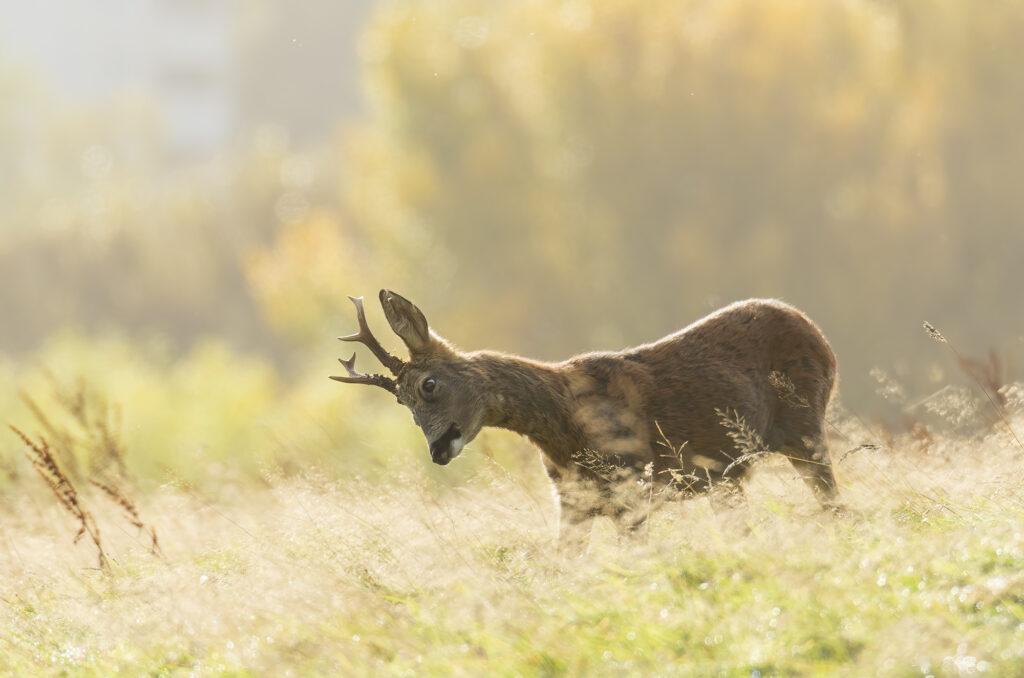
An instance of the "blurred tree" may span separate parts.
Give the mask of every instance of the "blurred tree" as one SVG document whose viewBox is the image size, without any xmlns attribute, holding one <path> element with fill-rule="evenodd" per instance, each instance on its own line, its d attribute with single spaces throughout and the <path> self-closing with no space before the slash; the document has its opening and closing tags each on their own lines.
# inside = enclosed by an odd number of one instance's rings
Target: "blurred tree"
<svg viewBox="0 0 1024 678">
<path fill-rule="evenodd" d="M 273 328 L 303 345 L 323 342 L 330 329 L 324 321 L 351 310 L 342 303 L 346 297 L 362 287 L 368 268 L 367 255 L 345 236 L 335 218 L 328 214 L 315 214 L 285 226 L 271 247 L 254 250 L 246 259 L 246 275 L 266 317 Z"/>
<path fill-rule="evenodd" d="M 1024 83 L 1018 70 L 1024 51 L 1019 38 L 1024 32 L 1024 2 L 1005 0 L 988 4 L 982 12 L 973 11 L 970 3 L 945 0 L 928 9 L 908 0 L 901 5 L 904 40 L 915 80 L 928 83 L 941 93 L 932 106 L 940 130 L 927 146 L 920 147 L 916 191 L 937 208 L 929 216 L 928 237 L 939 241 L 947 256 L 927 263 L 943 273 L 928 280 L 936 298 L 934 316 L 955 324 L 957 335 L 977 345 L 992 341 L 992 328 L 1014 329 L 1020 338 L 1022 314 L 1015 299 L 1022 287 L 1018 267 L 1024 248 L 1024 201 L 1018 179 L 1024 175 L 1024 138 L 1018 129 L 1024 117 Z"/>
<path fill-rule="evenodd" d="M 830 336 L 840 357 L 845 397 L 862 408 L 872 401 L 871 366 L 919 365 L 908 391 L 927 388 L 921 321 L 927 317 L 971 354 L 1024 338 L 1016 264 L 1024 254 L 1024 195 L 1015 186 L 1024 164 L 1024 143 L 1016 128 L 1024 113 L 1024 87 L 1016 71 L 1024 56 L 1024 0 L 997 0 L 984 6 L 964 0 L 591 0 L 405 0 L 383 5 L 360 40 L 370 110 L 346 129 L 337 148 L 297 152 L 281 127 L 261 127 L 249 144 L 200 169 L 170 173 L 158 166 L 159 149 L 137 151 L 117 140 L 125 126 L 150 124 L 145 110 L 114 107 L 62 112 L 23 75 L 0 65 L 0 300 L 4 348 L 27 348 L 60 325 L 124 325 L 158 330 L 186 344 L 205 334 L 222 334 L 238 345 L 280 352 L 269 325 L 305 349 L 352 320 L 344 296 L 392 287 L 418 302 L 440 331 L 458 342 L 557 359 L 588 348 L 615 348 L 661 336 L 724 302 L 755 295 L 780 296 L 807 310 Z M 305 60 L 276 63 L 283 43 L 274 40 L 251 53 L 250 72 L 294 73 Z M 328 40 L 304 12 L 287 25 L 285 39 Z M 309 112 L 308 125 L 323 125 L 319 112 Z M 310 69 L 302 88 L 320 77 Z"/>
<path fill-rule="evenodd" d="M 251 143 L 232 157 L 189 169 L 170 170 L 159 161 L 159 133 L 128 128 L 134 110 L 113 104 L 90 111 L 66 109 L 27 97 L 0 101 L 0 125 L 0 147 L 7 151 L 0 162 L 0 172 L 11 172 L 12 182 L 0 185 L 0 264 L 4 284 L 0 286 L 0 312 L 6 320 L 0 335 L 0 348 L 13 353 L 33 348 L 57 328 L 77 327 L 95 331 L 118 326 L 143 335 L 154 332 L 167 336 L 182 350 L 199 338 L 214 334 L 231 339 L 237 347 L 279 353 L 280 342 L 264 325 L 241 267 L 245 253 L 271 240 L 279 222 L 288 222 L 319 206 L 338 207 L 326 188 L 335 184 L 334 172 L 314 155 L 297 153 L 289 147 L 287 137 L 275 127 L 258 130 Z"/>
<path fill-rule="evenodd" d="M 347 184 L 353 213 L 367 233 L 377 229 L 430 243 L 449 263 L 443 272 L 421 271 L 419 300 L 449 316 L 443 329 L 460 339 L 556 358 L 587 347 L 610 347 L 655 338 L 720 303 L 753 295 L 779 295 L 806 309 L 833 339 L 847 373 L 846 392 L 862 403 L 870 393 L 867 368 L 914 355 L 921 344 L 919 319 L 950 299 L 976 299 L 980 292 L 997 295 L 1023 250 L 1015 217 L 1023 203 L 1009 188 L 1022 155 L 1010 127 L 1024 101 L 1012 74 L 1024 51 L 1015 39 L 1022 3 L 1007 1 L 981 13 L 969 2 L 949 0 L 932 8 L 906 2 L 790 0 L 489 2 L 478 0 L 397 3 L 380 13 L 363 40 L 373 113 L 356 146 L 353 164 L 365 168 Z M 1001 273 L 986 273 L 989 246 L 971 247 L 980 226 L 1003 240 Z M 1007 323 L 987 308 L 974 311 L 988 319 L 984 340 L 1024 329 L 1019 318 Z"/>
</svg>

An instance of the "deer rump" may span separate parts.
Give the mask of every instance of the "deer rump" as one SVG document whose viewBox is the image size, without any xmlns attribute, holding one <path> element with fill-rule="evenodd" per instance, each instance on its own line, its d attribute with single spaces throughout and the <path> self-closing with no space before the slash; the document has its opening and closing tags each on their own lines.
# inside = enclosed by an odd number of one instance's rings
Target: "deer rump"
<svg viewBox="0 0 1024 678">
<path fill-rule="evenodd" d="M 563 531 L 598 515 L 612 515 L 631 527 L 643 521 L 630 511 L 630 502 L 616 496 L 616 485 L 641 478 L 690 494 L 742 478 L 754 457 L 770 450 L 787 456 L 824 506 L 835 508 L 837 496 L 824 427 L 826 411 L 836 377 L 836 359 L 822 332 L 802 312 L 778 300 L 754 299 L 734 303 L 656 342 L 618 352 L 588 353 L 554 364 L 491 351 L 461 352 L 431 330 L 422 311 L 402 296 L 383 289 L 379 298 L 389 324 L 410 351 L 406 361 L 387 353 L 367 327 L 361 298 L 351 298 L 356 308 L 360 331 L 341 340 L 363 342 L 394 376 L 357 373 L 354 356 L 342 361 L 348 375 L 331 377 L 341 382 L 377 385 L 394 394 L 399 402 L 409 408 L 425 436 L 434 462 L 447 465 L 486 426 L 505 428 L 527 436 L 541 451 L 547 472 L 559 490 Z"/>
</svg>

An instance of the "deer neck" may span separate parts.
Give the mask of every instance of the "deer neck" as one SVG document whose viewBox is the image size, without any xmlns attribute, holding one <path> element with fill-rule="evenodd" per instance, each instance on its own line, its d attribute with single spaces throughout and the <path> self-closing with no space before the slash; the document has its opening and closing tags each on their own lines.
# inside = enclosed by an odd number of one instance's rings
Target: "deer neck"
<svg viewBox="0 0 1024 678">
<path fill-rule="evenodd" d="M 571 396 L 561 373 L 554 366 L 513 356 L 486 353 L 475 356 L 486 387 L 484 425 L 507 429 L 526 436 L 553 461 L 560 465 L 566 464 L 582 443 L 577 427 L 572 420 L 569 404 Z"/>
</svg>

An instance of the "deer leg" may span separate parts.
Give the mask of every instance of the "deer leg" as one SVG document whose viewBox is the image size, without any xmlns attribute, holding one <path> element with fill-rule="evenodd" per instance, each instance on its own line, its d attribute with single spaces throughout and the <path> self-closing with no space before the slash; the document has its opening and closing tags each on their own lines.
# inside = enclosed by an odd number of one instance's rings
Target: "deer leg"
<svg viewBox="0 0 1024 678">
<path fill-rule="evenodd" d="M 612 515 L 612 519 L 616 529 L 620 537 L 631 537 L 637 534 L 642 526 L 645 525 L 654 506 L 645 506 L 634 510 L 623 510 Z"/>
<path fill-rule="evenodd" d="M 559 467 L 542 453 L 541 458 L 546 472 L 552 482 L 559 505 L 559 524 L 558 545 L 566 554 L 573 555 L 585 552 L 589 541 L 594 518 L 600 514 L 601 498 L 600 489 L 595 482 L 580 478 L 577 471 L 572 467 Z"/>
<path fill-rule="evenodd" d="M 838 496 L 838 492 L 834 475 L 823 433 L 822 435 L 806 440 L 802 446 L 795 448 L 787 448 L 783 451 L 823 508 L 835 512 L 841 512 L 843 508 Z"/>
<path fill-rule="evenodd" d="M 782 410 L 768 439 L 771 449 L 777 450 L 787 457 L 824 509 L 840 513 L 843 509 L 840 501 L 829 453 L 829 449 L 822 415 L 818 414 L 824 412 L 830 392 L 826 389 L 820 393 L 818 398 L 812 398 L 810 404 L 802 407 L 789 406 Z M 805 389 L 807 393 L 814 394 L 814 389 Z"/>
<path fill-rule="evenodd" d="M 834 365 L 831 360 L 825 360 L 820 373 L 816 375 L 813 369 L 792 372 L 791 394 L 784 386 L 775 385 L 779 390 L 780 408 L 776 415 L 774 428 L 769 441 L 776 444 L 772 449 L 780 450 L 787 457 L 824 509 L 836 513 L 845 512 L 839 497 L 829 451 L 828 441 L 825 429 L 825 415 L 834 385 Z"/>
<path fill-rule="evenodd" d="M 558 540 L 560 548 L 568 554 L 573 555 L 586 552 L 595 516 L 594 512 L 580 506 L 575 498 L 570 495 L 567 499 L 566 494 L 560 494 L 560 515 Z"/>
<path fill-rule="evenodd" d="M 791 458 L 791 462 L 811 490 L 815 497 L 824 509 L 839 512 L 843 507 L 838 497 L 838 493 L 832 468 L 829 462 L 821 462 Z"/>
<path fill-rule="evenodd" d="M 585 552 L 595 515 L 593 510 L 594 502 L 583 483 L 565 477 L 562 472 L 545 459 L 545 467 L 553 484 L 559 507 L 559 521 L 558 544 L 566 553 L 575 554 Z"/>
</svg>

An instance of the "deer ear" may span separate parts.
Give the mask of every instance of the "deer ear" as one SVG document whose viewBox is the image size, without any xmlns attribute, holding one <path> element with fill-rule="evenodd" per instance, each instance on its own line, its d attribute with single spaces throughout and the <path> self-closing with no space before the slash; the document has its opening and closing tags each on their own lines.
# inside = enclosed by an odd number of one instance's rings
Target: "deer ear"
<svg viewBox="0 0 1024 678">
<path fill-rule="evenodd" d="M 424 314 L 412 303 L 403 297 L 387 290 L 381 290 L 379 296 L 386 318 L 394 332 L 400 337 L 412 353 L 422 353 L 429 350 L 434 341 Z"/>
</svg>

